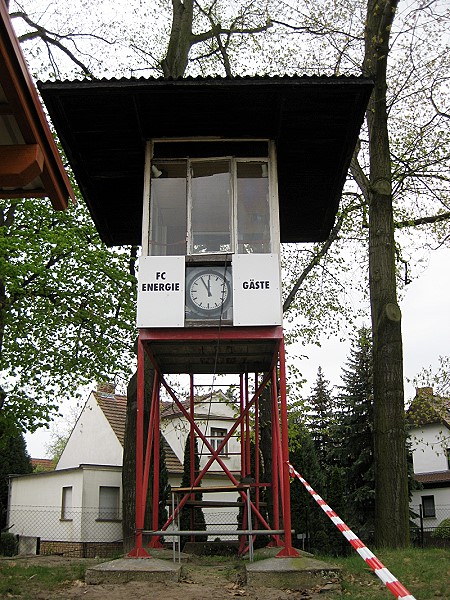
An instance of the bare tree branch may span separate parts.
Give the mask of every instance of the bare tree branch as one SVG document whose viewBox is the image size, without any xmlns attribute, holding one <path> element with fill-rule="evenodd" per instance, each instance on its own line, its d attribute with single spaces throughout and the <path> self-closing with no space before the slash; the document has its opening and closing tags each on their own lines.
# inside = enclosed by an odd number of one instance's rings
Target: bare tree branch
<svg viewBox="0 0 450 600">
<path fill-rule="evenodd" d="M 348 214 L 354 210 L 361 208 L 361 205 L 351 205 L 340 214 L 328 238 L 325 242 L 313 257 L 309 263 L 302 272 L 291 289 L 283 304 L 283 312 L 286 312 L 292 304 L 298 291 L 306 278 L 315 266 L 319 264 L 320 260 L 325 256 L 332 245 L 337 238 L 342 228 L 343 223 Z"/>
<path fill-rule="evenodd" d="M 414 227 L 420 225 L 428 224 L 432 224 L 445 221 L 450 220 L 450 212 L 446 212 L 431 216 L 418 218 L 414 219 L 409 219 L 397 222 L 394 223 L 394 227 L 397 229 L 409 227 Z"/>
<path fill-rule="evenodd" d="M 15 12 L 10 15 L 13 18 L 22 18 L 29 26 L 34 28 L 34 31 L 19 36 L 19 41 L 22 42 L 39 38 L 48 46 L 54 46 L 64 53 L 75 64 L 82 70 L 85 75 L 91 75 L 91 71 L 90 68 L 77 58 L 58 38 L 62 39 L 69 36 L 60 36 L 48 30 L 32 20 L 25 12 Z"/>
<path fill-rule="evenodd" d="M 366 202 L 368 203 L 370 198 L 369 197 L 370 184 L 369 180 L 365 174 L 358 160 L 358 156 L 361 144 L 360 138 L 358 140 L 356 146 L 351 159 L 350 166 L 350 171 L 354 179 L 361 191 L 363 195 Z"/>
</svg>

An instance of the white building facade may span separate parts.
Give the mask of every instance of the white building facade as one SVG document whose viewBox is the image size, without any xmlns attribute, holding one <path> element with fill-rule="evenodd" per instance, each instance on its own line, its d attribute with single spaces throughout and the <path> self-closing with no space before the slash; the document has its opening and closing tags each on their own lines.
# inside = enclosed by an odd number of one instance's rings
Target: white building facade
<svg viewBox="0 0 450 600">
<path fill-rule="evenodd" d="M 450 518 L 450 403 L 448 399 L 433 395 L 433 388 L 418 388 L 416 397 L 408 411 L 409 431 L 409 438 L 412 454 L 413 466 L 415 478 L 421 488 L 413 491 L 410 504 L 412 509 L 420 517 L 415 521 L 425 530 L 432 532 L 444 519 Z"/>
</svg>

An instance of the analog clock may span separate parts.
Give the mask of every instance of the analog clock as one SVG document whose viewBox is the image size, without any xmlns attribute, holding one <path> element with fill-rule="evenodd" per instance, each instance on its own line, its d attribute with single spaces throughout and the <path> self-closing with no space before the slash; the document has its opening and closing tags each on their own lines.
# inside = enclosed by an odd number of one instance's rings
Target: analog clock
<svg viewBox="0 0 450 600">
<path fill-rule="evenodd" d="M 190 280 L 187 286 L 187 299 L 189 304 L 194 311 L 206 317 L 215 317 L 219 315 L 225 305 L 227 305 L 231 295 L 230 286 L 225 274 L 215 270 L 209 269 L 205 269 L 197 272 Z"/>
</svg>

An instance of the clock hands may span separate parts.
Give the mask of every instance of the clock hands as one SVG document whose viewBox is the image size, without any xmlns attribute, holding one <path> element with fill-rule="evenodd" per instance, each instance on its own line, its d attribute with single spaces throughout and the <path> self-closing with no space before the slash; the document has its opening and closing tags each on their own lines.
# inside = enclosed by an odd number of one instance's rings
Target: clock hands
<svg viewBox="0 0 450 600">
<path fill-rule="evenodd" d="M 211 280 L 210 282 L 211 276 L 209 276 L 208 279 L 208 283 L 205 283 L 203 277 L 200 278 L 207 291 L 208 295 L 208 297 L 211 297 L 212 295 L 210 285 L 211 287 Z"/>
</svg>

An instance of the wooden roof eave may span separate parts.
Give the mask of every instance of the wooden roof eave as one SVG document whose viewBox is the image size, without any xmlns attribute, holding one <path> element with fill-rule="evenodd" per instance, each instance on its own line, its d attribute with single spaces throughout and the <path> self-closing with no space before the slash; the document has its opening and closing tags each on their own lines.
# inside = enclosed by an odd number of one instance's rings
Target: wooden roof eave
<svg viewBox="0 0 450 600">
<path fill-rule="evenodd" d="M 4 3 L 0 1 L 0 81 L 8 103 L 2 107 L 2 114 L 12 115 L 16 120 L 23 138 L 25 147 L 37 145 L 42 156 L 42 167 L 38 174 L 43 184 L 43 188 L 33 189 L 24 189 L 22 179 L 18 176 L 17 183 L 20 187 L 0 190 L 0 198 L 35 197 L 49 197 L 55 210 L 63 210 L 67 208 L 69 198 L 75 203 L 75 195 L 69 179 L 62 163 L 59 153 L 48 124 L 34 84 L 28 70 L 18 41 L 13 29 L 10 18 Z M 28 169 L 28 178 L 36 175 L 40 160 L 24 166 Z M 14 152 L 3 145 L 2 150 L 4 154 Z"/>
</svg>

